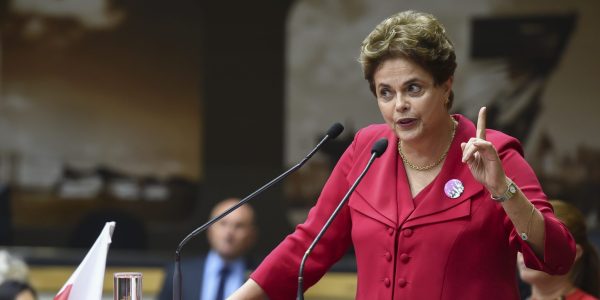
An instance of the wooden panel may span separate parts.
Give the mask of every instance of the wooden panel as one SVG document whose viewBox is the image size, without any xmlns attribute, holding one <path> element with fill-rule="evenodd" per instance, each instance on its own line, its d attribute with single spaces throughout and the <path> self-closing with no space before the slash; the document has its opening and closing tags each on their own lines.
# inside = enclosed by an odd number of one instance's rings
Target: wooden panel
<svg viewBox="0 0 600 300">
<path fill-rule="evenodd" d="M 307 300 L 347 300 L 354 299 L 356 288 L 356 273 L 328 273 L 315 285 L 308 290 L 305 295 Z M 75 267 L 61 266 L 32 266 L 30 269 L 30 277 L 31 283 L 40 292 L 53 294 L 57 293 L 64 284 L 75 269 Z M 113 274 L 117 272 L 139 272 L 143 273 L 143 294 L 148 295 L 156 295 L 160 290 L 164 277 L 163 269 L 155 267 L 108 267 L 105 272 L 104 287 L 104 293 L 112 293 L 113 289 Z"/>
<path fill-rule="evenodd" d="M 40 292 L 57 293 L 75 270 L 76 267 L 62 266 L 34 266 L 30 268 L 30 280 L 32 285 Z M 117 272 L 141 272 L 143 275 L 143 294 L 156 294 L 161 287 L 164 277 L 163 268 L 139 267 L 108 267 L 105 272 L 104 285 L 104 293 L 112 293 L 113 289 L 113 274 Z"/>
<path fill-rule="evenodd" d="M 356 273 L 328 273 L 316 284 L 305 293 L 305 298 L 308 300 L 349 300 L 354 299 L 357 287 L 356 278 Z"/>
</svg>

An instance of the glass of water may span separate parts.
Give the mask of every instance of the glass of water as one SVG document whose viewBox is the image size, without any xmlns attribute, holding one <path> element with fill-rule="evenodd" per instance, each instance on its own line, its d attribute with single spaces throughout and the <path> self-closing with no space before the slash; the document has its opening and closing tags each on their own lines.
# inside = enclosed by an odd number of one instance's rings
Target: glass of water
<svg viewBox="0 0 600 300">
<path fill-rule="evenodd" d="M 142 300 L 142 280 L 143 278 L 142 273 L 136 272 L 125 272 L 121 273 L 114 273 L 114 300 Z"/>
</svg>

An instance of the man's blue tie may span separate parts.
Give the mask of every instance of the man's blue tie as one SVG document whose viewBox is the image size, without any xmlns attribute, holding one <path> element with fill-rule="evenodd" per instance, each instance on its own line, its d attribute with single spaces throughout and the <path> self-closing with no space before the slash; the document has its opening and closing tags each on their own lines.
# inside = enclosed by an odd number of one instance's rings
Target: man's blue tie
<svg viewBox="0 0 600 300">
<path fill-rule="evenodd" d="M 217 292 L 215 299 L 216 300 L 224 300 L 225 298 L 225 284 L 228 276 L 230 272 L 230 267 L 226 264 L 225 264 L 219 273 L 219 280 Z"/>
</svg>

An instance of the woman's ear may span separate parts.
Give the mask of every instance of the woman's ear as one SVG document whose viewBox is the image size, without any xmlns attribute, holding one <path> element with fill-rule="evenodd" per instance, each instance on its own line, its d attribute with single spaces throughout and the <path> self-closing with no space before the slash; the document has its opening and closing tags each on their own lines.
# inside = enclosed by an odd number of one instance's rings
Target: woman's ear
<svg viewBox="0 0 600 300">
<path fill-rule="evenodd" d="M 576 252 L 575 261 L 578 261 L 581 257 L 582 256 L 584 251 L 582 247 L 580 246 L 582 245 L 576 244 Z"/>
<path fill-rule="evenodd" d="M 453 76 L 450 76 L 447 81 L 443 83 L 444 93 L 444 95 L 447 102 L 449 100 L 450 94 L 452 90 L 453 80 Z"/>
</svg>

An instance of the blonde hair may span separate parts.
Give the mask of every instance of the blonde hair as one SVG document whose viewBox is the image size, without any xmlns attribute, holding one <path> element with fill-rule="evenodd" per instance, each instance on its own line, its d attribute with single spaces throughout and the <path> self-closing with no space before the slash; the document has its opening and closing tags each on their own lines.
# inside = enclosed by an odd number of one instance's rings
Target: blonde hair
<svg viewBox="0 0 600 300">
<path fill-rule="evenodd" d="M 550 200 L 557 218 L 564 223 L 573 237 L 576 243 L 582 248 L 583 252 L 580 258 L 574 263 L 570 275 L 570 279 L 575 286 L 597 297 L 600 296 L 600 263 L 597 251 L 588 239 L 587 228 L 584 217 L 580 210 L 574 206 L 563 201 L 557 200 Z"/>
<path fill-rule="evenodd" d="M 359 60 L 362 66 L 364 77 L 369 83 L 371 90 L 375 95 L 374 74 L 378 67 L 387 59 L 399 57 L 405 57 L 420 65 L 432 75 L 435 84 L 439 85 L 445 82 L 453 75 L 456 68 L 456 57 L 453 45 L 446 35 L 445 29 L 433 15 L 410 10 L 401 12 L 391 16 L 380 23 L 362 42 Z M 454 96 L 451 91 L 447 106 L 448 110 L 452 105 Z"/>
<path fill-rule="evenodd" d="M 5 250 L 0 250 L 0 283 L 6 280 L 27 281 L 28 277 L 28 268 L 25 262 L 21 259 L 16 257 Z"/>
</svg>

